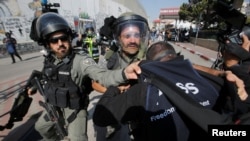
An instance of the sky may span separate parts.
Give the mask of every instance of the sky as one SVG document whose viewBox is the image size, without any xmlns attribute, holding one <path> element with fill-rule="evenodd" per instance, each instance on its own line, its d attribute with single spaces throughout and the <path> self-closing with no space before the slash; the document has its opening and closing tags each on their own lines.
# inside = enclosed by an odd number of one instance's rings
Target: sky
<svg viewBox="0 0 250 141">
<path fill-rule="evenodd" d="M 160 9 L 163 8 L 179 7 L 184 3 L 188 3 L 188 0 L 139 0 L 142 5 L 146 11 L 147 15 L 149 16 L 149 20 L 152 21 L 159 18 Z"/>
<path fill-rule="evenodd" d="M 149 21 L 152 21 L 159 18 L 160 9 L 163 8 L 179 7 L 184 3 L 188 3 L 188 0 L 139 0 L 142 5 L 146 11 L 146 12 L 149 17 Z M 250 0 L 243 0 L 246 2 L 250 2 Z"/>
</svg>

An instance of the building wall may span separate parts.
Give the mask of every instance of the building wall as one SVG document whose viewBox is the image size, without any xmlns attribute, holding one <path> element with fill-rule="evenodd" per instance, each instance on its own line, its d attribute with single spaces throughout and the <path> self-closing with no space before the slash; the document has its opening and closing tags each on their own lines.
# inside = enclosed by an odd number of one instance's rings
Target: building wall
<svg viewBox="0 0 250 141">
<path fill-rule="evenodd" d="M 112 0 L 115 2 L 119 3 L 124 6 L 127 7 L 132 11 L 140 15 L 141 15 L 146 18 L 148 17 L 146 12 L 144 8 L 142 7 L 141 3 L 137 0 Z"/>
<path fill-rule="evenodd" d="M 121 13 L 125 12 L 132 11 L 141 15 L 147 17 L 145 11 L 141 5 L 138 0 L 48 0 L 49 3 L 60 3 L 60 7 L 58 9 L 59 13 L 65 17 L 71 25 L 73 27 L 75 24 L 74 19 L 79 16 L 79 13 L 84 12 L 88 13 L 91 18 L 96 20 L 96 27 L 99 28 L 103 25 L 105 18 L 112 15 L 118 17 Z M 4 39 L 4 33 L 11 30 L 13 32 L 13 36 L 19 40 L 25 41 L 30 40 L 29 36 L 31 23 L 35 16 L 41 9 L 41 5 L 40 0 L 1 0 L 0 3 L 0 44 L 3 37 Z"/>
</svg>

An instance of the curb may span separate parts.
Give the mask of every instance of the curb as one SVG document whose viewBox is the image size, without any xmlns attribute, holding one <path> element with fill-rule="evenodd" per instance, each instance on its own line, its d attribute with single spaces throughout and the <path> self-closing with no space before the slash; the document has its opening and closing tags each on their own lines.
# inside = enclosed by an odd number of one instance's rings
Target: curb
<svg viewBox="0 0 250 141">
<path fill-rule="evenodd" d="M 213 63 L 213 62 L 217 59 L 208 57 L 207 56 L 197 51 L 195 51 L 190 48 L 184 46 L 177 43 L 173 43 L 176 45 L 183 48 L 183 49 L 187 50 L 193 54 L 195 54 L 199 56 L 203 59 L 207 61 L 209 61 Z"/>
</svg>

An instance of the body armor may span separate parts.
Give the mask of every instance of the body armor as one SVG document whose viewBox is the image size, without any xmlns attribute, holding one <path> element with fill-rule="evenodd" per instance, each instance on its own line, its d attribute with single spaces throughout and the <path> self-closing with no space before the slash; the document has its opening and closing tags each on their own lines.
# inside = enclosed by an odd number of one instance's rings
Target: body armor
<svg viewBox="0 0 250 141">
<path fill-rule="evenodd" d="M 83 99 L 84 100 L 87 95 L 83 93 L 82 88 L 81 88 L 74 83 L 71 77 L 71 70 L 73 62 L 74 55 L 73 53 L 70 57 L 63 59 L 64 60 L 57 65 L 53 65 L 53 57 L 46 59 L 45 62 L 44 72 L 46 81 L 44 87 L 46 98 L 46 102 L 47 102 L 55 106 L 57 106 L 63 108 L 69 107 L 71 109 L 78 109 L 83 108 L 84 103 Z"/>
</svg>

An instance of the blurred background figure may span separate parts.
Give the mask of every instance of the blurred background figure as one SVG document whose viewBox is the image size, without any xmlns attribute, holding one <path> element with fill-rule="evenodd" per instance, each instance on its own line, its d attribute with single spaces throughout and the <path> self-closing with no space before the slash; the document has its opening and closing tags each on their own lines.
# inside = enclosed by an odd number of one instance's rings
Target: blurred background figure
<svg viewBox="0 0 250 141">
<path fill-rule="evenodd" d="M 18 57 L 20 60 L 21 62 L 22 60 L 22 59 L 18 52 L 17 53 L 16 46 L 17 42 L 15 38 L 11 37 L 11 33 L 10 32 L 6 32 L 5 35 L 6 36 L 3 40 L 3 42 L 6 46 L 6 48 L 8 52 L 12 59 L 12 64 L 16 62 L 15 59 L 14 55 Z"/>
<path fill-rule="evenodd" d="M 97 33 L 96 35 L 95 30 L 92 24 L 87 24 L 85 28 L 85 30 L 84 34 L 79 34 L 78 37 L 77 45 L 82 46 L 84 51 L 86 51 L 95 61 L 97 64 L 99 61 L 99 55 L 100 57 L 98 44 L 97 37 Z"/>
</svg>

